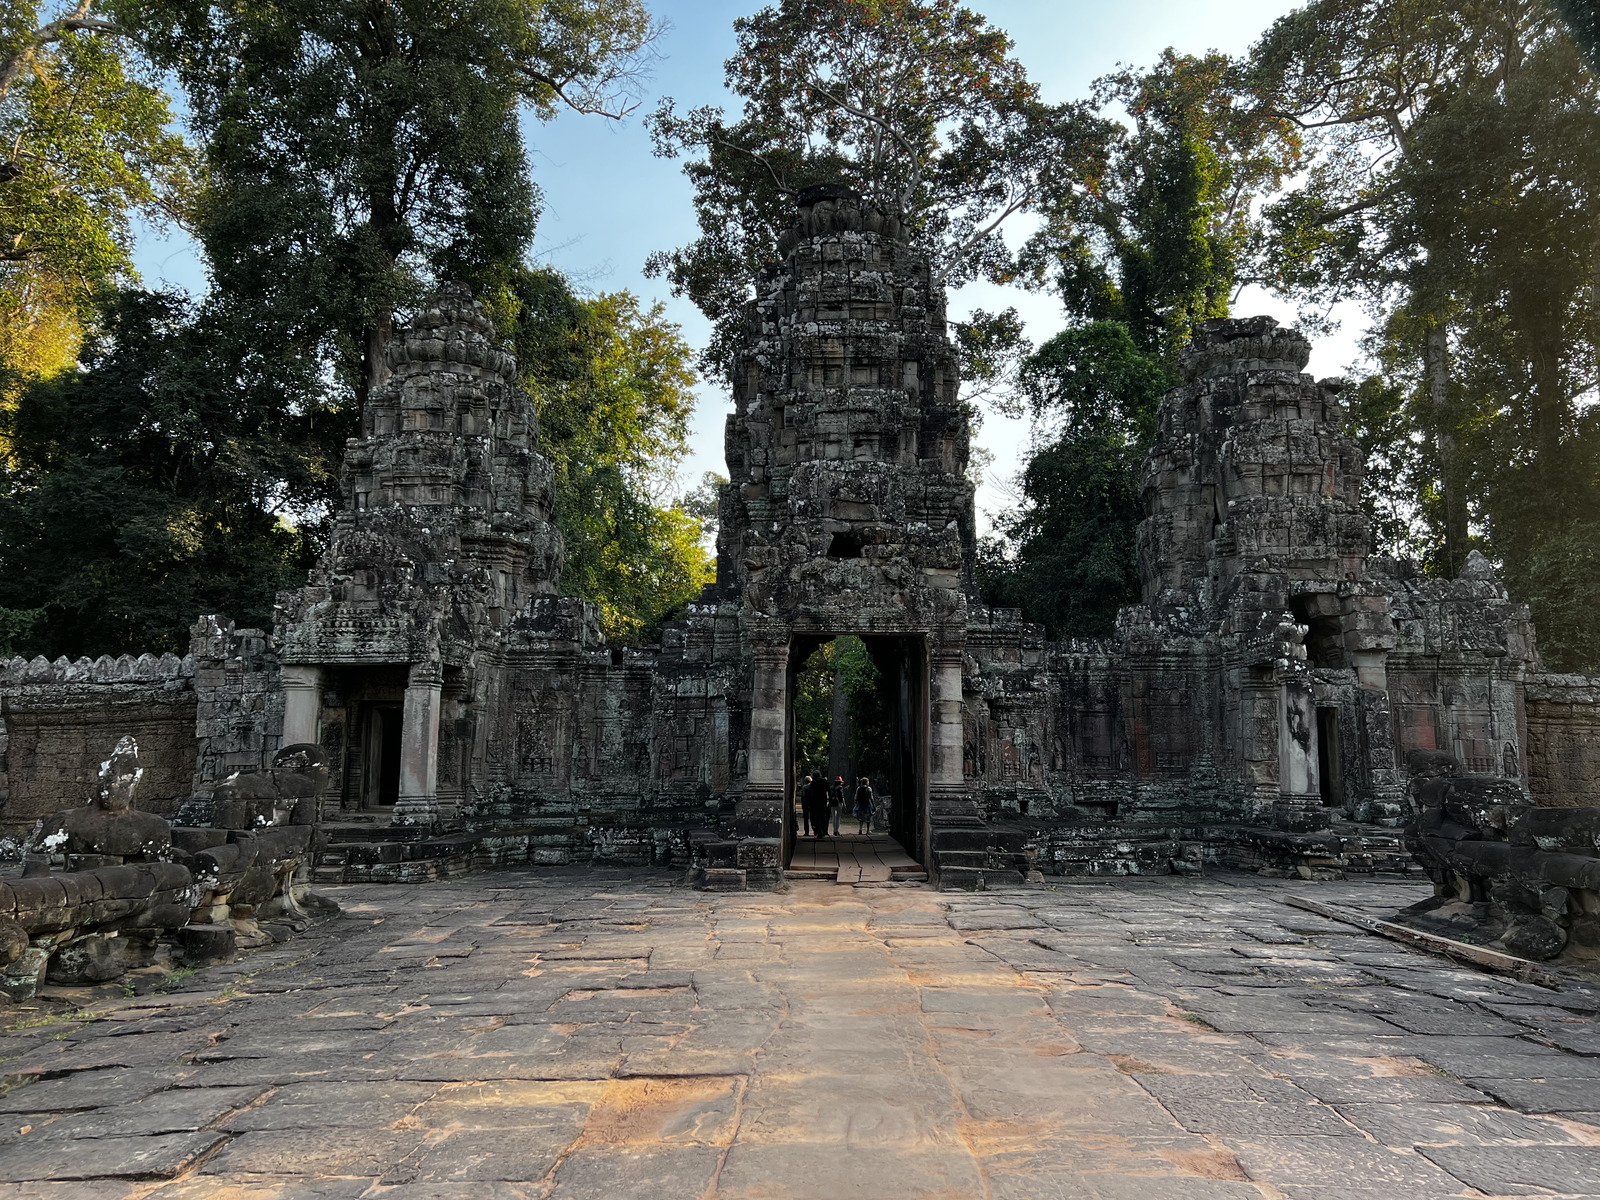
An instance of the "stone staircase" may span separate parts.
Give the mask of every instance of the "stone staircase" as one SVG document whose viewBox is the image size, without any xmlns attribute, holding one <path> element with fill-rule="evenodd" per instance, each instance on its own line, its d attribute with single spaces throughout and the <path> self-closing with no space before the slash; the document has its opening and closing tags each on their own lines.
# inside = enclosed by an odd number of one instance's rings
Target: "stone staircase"
<svg viewBox="0 0 1600 1200">
<path fill-rule="evenodd" d="M 369 817 L 353 816 L 321 826 L 321 843 L 314 859 L 313 880 L 318 883 L 413 883 L 460 877 L 472 871 L 481 836 L 477 834 L 457 832 L 442 833 L 418 827 L 388 825 L 386 813 Z"/>
</svg>

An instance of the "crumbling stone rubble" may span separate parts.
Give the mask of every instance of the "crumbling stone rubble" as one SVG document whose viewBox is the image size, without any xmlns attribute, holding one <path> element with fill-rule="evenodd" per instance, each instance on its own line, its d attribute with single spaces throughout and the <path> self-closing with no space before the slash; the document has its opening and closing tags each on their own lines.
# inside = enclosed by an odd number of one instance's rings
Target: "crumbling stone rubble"
<svg viewBox="0 0 1600 1200">
<path fill-rule="evenodd" d="M 42 982 L 69 985 L 97 984 L 155 962 L 160 939 L 176 940 L 187 966 L 229 960 L 238 949 L 270 944 L 312 921 L 300 902 L 315 840 L 315 816 L 325 775 L 319 746 L 289 746 L 278 754 L 274 768 L 255 777 L 234 777 L 219 786 L 213 800 L 187 805 L 180 826 L 134 807 L 143 772 L 136 739 L 124 735 L 103 767 L 90 804 L 40 820 L 27 845 L 23 875 L 0 884 L 0 992 L 12 999 L 30 999 Z"/>
</svg>

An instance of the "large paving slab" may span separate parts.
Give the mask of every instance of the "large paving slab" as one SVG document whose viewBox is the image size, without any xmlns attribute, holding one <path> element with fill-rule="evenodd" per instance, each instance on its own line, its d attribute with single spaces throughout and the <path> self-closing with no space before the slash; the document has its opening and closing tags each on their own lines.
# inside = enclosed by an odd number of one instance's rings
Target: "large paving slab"
<svg viewBox="0 0 1600 1200">
<path fill-rule="evenodd" d="M 1470 971 L 1283 904 L 1292 893 L 1387 914 L 1419 897 L 1415 885 L 1281 883 L 1246 876 L 1079 882 L 975 895 L 803 881 L 778 894 L 701 895 L 664 876 L 559 869 L 410 887 L 336 889 L 345 915 L 301 939 L 89 1019 L 36 1024 L 0 1036 L 0 1200 L 352 1198 L 511 1200 L 911 1197 L 1011 1200 L 1207 1200 L 1600 1195 L 1600 994 L 1575 977 L 1557 991 Z"/>
</svg>

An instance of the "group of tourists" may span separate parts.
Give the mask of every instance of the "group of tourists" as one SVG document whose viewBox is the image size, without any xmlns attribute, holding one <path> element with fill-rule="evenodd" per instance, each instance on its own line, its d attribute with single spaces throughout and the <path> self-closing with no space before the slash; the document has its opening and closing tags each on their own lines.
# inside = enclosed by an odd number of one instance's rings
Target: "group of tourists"
<svg viewBox="0 0 1600 1200">
<path fill-rule="evenodd" d="M 805 837 L 827 837 L 830 825 L 832 836 L 839 836 L 841 815 L 846 803 L 846 790 L 843 776 L 837 776 L 830 782 L 824 774 L 806 775 L 797 787 L 796 799 L 802 815 Z M 868 834 L 876 808 L 876 797 L 869 777 L 862 776 L 856 784 L 851 812 L 858 824 L 857 834 Z"/>
</svg>

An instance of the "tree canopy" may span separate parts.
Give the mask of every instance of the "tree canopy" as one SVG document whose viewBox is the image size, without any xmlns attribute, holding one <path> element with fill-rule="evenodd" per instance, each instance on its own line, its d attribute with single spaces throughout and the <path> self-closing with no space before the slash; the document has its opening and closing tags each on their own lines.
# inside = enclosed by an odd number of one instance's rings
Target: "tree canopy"
<svg viewBox="0 0 1600 1200">
<path fill-rule="evenodd" d="M 1016 58 L 1008 36 L 955 0 L 786 0 L 735 21 L 738 51 L 725 64 L 726 84 L 743 103 L 736 121 L 714 106 L 680 113 L 668 98 L 650 119 L 659 154 L 673 157 L 696 155 L 683 168 L 693 185 L 700 236 L 687 246 L 651 256 L 648 269 L 695 302 L 717 328 L 704 360 L 712 370 L 726 370 L 739 315 L 759 266 L 775 258 L 778 237 L 791 224 L 795 196 L 805 185 L 843 183 L 902 220 L 948 281 L 1010 279 L 1016 268 L 999 228 L 1035 203 L 1050 177 L 1067 169 L 1084 136 L 1079 107 L 1045 105 Z"/>
<path fill-rule="evenodd" d="M 1408 526 L 1392 543 L 1419 552 L 1431 571 L 1454 576 L 1475 545 L 1503 563 L 1512 591 L 1532 604 L 1551 664 L 1600 666 L 1568 640 L 1576 631 L 1554 616 L 1562 607 L 1600 602 L 1600 575 L 1590 576 L 1581 600 L 1568 590 L 1581 576 L 1548 564 L 1581 558 L 1600 517 L 1600 481 L 1587 400 L 1597 384 L 1600 247 L 1600 89 L 1554 9 L 1506 0 L 1468 6 L 1457 0 L 1319 0 L 1274 24 L 1252 54 L 1259 103 L 1303 128 L 1311 157 L 1305 179 L 1268 209 L 1282 267 L 1277 286 L 1316 307 L 1345 296 L 1361 297 L 1377 315 L 1370 353 L 1377 373 L 1358 391 L 1367 437 L 1387 424 L 1388 441 L 1369 445 L 1374 493 L 1412 496 Z"/>
<path fill-rule="evenodd" d="M 270 5 L 192 0 L 123 1 L 118 17 L 182 85 L 208 171 L 195 222 L 219 300 L 272 343 L 267 351 L 315 358 L 358 399 L 383 379 L 382 350 L 392 333 L 396 310 L 416 303 L 434 282 L 457 278 L 494 303 L 502 320 L 511 276 L 528 252 L 539 207 L 516 118 L 523 107 L 547 118 L 562 106 L 613 117 L 627 110 L 634 80 L 658 30 L 639 0 L 465 0 L 444 11 L 429 0 L 290 0 Z"/>
<path fill-rule="evenodd" d="M 194 186 L 194 157 L 180 135 L 170 129 L 173 114 L 167 97 L 120 28 L 94 11 L 90 0 L 49 8 L 35 0 L 17 0 L 0 10 L 0 393 L 14 400 L 19 381 L 60 370 L 73 362 L 99 292 L 131 281 L 135 217 L 158 224 L 186 213 Z"/>
<path fill-rule="evenodd" d="M 563 277 L 554 271 L 523 270 L 512 285 L 521 316 L 513 340 L 527 385 L 539 408 L 543 450 L 556 469 L 556 521 L 567 543 L 561 590 L 599 603 L 605 633 L 621 642 L 637 642 L 659 636 L 660 623 L 696 598 L 713 577 L 701 516 L 671 500 L 676 467 L 687 452 L 688 421 L 694 407 L 692 351 L 658 304 L 646 308 L 629 292 L 579 297 Z"/>
<path fill-rule="evenodd" d="M 1053 286 L 1065 309 L 1069 328 L 1038 349 L 1023 367 L 1021 394 L 1035 418 L 1035 446 L 1021 477 L 1021 504 L 999 517 L 999 534 L 980 549 L 979 576 L 985 599 L 1018 606 L 1055 636 L 1110 634 L 1119 608 L 1139 597 L 1134 535 L 1141 515 L 1139 475 L 1162 393 L 1176 381 L 1176 359 L 1196 321 L 1227 314 L 1234 289 L 1260 274 L 1266 255 L 1257 202 L 1282 182 L 1297 160 L 1299 140 L 1283 121 L 1253 113 L 1244 101 L 1242 66 L 1222 56 L 1186 57 L 1169 51 L 1148 71 L 1123 70 L 1096 83 L 1097 142 L 1081 173 L 1053 178 L 1038 203 L 1043 222 L 1024 250 L 1022 262 L 1036 282 Z"/>
<path fill-rule="evenodd" d="M 306 485 L 304 444 L 318 435 L 312 419 L 268 402 L 242 402 L 226 374 L 227 348 L 183 296 L 128 290 L 110 302 L 83 348 L 80 371 L 62 373 L 24 388 L 15 407 L 0 413 L 0 430 L 11 450 L 0 486 L 0 616 L 17 648 L 51 657 L 187 650 L 189 625 L 201 613 L 224 612 L 243 624 L 271 627 L 273 593 L 302 579 L 316 545 L 306 529 L 283 519 L 286 500 Z"/>
</svg>

